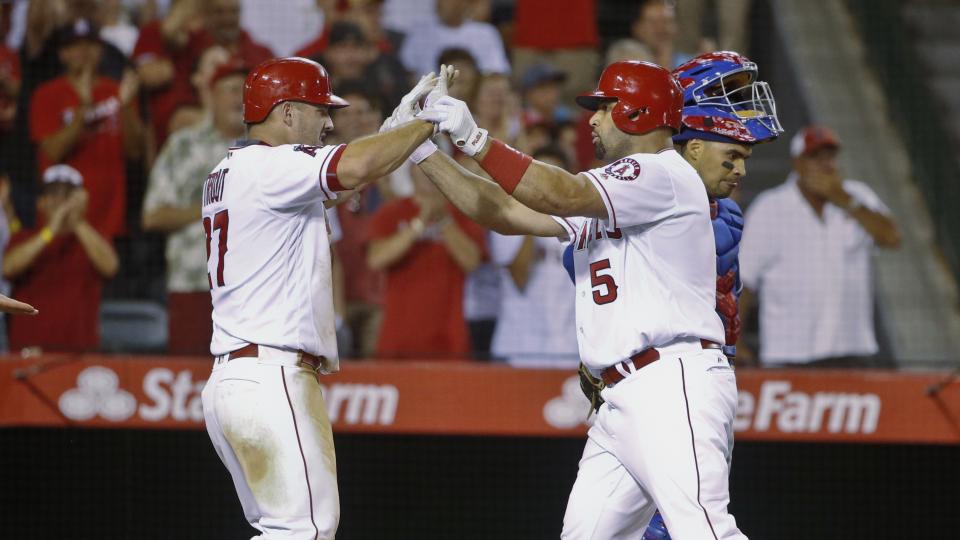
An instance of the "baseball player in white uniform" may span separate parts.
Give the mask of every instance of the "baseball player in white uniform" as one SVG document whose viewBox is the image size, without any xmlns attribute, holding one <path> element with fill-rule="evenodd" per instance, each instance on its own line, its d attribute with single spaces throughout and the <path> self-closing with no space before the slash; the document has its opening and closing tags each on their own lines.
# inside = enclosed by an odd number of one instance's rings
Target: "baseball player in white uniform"
<svg viewBox="0 0 960 540">
<path fill-rule="evenodd" d="M 720 348 L 725 332 L 715 309 L 715 249 L 707 193 L 696 171 L 673 149 L 671 135 L 681 127 L 682 89 L 668 71 L 648 62 L 615 62 L 604 71 L 595 92 L 577 97 L 578 104 L 595 112 L 590 121 L 598 157 L 614 159 L 611 164 L 576 175 L 535 160 L 494 139 L 476 125 L 465 103 L 445 96 L 428 105 L 419 117 L 439 121 L 440 126 L 467 155 L 472 156 L 496 183 L 469 173 L 441 152 L 431 152 L 429 140 L 412 157 L 459 209 L 498 233 L 561 237 L 575 242 L 576 314 L 580 357 L 594 375 L 605 380 L 604 402 L 590 431 L 564 519 L 563 539 L 639 538 L 658 506 L 676 540 L 745 539 L 728 510 L 728 476 L 737 394 L 734 372 Z"/>
<path fill-rule="evenodd" d="M 251 141 L 231 149 L 205 180 L 202 207 L 213 308 L 213 334 L 210 352 L 215 356 L 213 371 L 201 395 L 206 426 L 217 453 L 229 471 L 249 523 L 261 533 L 255 538 L 333 539 L 340 519 L 332 430 L 316 375 L 339 370 L 331 286 L 331 263 L 325 205 L 339 193 L 390 173 L 435 130 L 432 123 L 412 121 L 392 131 L 355 140 L 348 145 L 322 146 L 324 135 L 334 127 L 328 111 L 349 104 L 332 93 L 326 71 L 320 64 L 299 57 L 267 60 L 248 75 L 244 89 L 244 118 Z M 432 88 L 435 78 L 425 77 L 407 98 L 420 99 Z"/>
</svg>

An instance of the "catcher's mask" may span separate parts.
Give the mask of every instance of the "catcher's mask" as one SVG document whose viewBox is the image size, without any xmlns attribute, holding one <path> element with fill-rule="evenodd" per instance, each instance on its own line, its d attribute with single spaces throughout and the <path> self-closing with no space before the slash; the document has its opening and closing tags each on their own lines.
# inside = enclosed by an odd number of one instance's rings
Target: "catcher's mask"
<svg viewBox="0 0 960 540">
<path fill-rule="evenodd" d="M 707 106 L 726 111 L 754 124 L 762 126 L 764 133 L 758 133 L 761 139 L 767 140 L 776 136 L 784 131 L 776 115 L 776 104 L 768 83 L 758 80 L 757 65 L 742 55 L 731 51 L 719 51 L 699 55 L 672 71 L 683 89 L 684 107 L 697 106 Z M 759 127 L 755 131 L 761 131 Z"/>
</svg>

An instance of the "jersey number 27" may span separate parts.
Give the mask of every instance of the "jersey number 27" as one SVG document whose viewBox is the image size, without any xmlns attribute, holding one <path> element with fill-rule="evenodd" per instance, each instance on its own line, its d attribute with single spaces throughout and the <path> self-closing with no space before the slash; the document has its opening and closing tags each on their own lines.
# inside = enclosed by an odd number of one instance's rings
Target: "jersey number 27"
<svg viewBox="0 0 960 540">
<path fill-rule="evenodd" d="M 228 236 L 229 218 L 228 210 L 221 210 L 215 214 L 212 220 L 208 217 L 203 217 L 203 223 L 206 239 L 206 250 L 208 264 L 211 253 L 211 246 L 212 232 L 219 230 L 218 247 L 218 258 L 216 274 L 217 278 L 217 286 L 221 287 L 225 285 L 224 278 L 224 273 L 225 255 L 228 250 L 228 245 L 227 240 Z M 211 289 L 214 287 L 210 273 L 208 271 L 208 279 Z"/>
</svg>

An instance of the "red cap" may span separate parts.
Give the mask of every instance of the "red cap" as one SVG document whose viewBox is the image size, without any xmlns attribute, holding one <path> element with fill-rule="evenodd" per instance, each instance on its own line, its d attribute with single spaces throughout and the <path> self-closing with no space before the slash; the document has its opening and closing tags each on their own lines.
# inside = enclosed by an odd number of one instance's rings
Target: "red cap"
<svg viewBox="0 0 960 540">
<path fill-rule="evenodd" d="M 833 131 L 823 126 L 812 125 L 804 128 L 797 132 L 791 141 L 790 149 L 791 157 L 795 158 L 825 148 L 840 149 L 840 140 Z"/>
<path fill-rule="evenodd" d="M 240 59 L 236 58 L 232 58 L 218 66 L 210 77 L 208 84 L 211 89 L 220 79 L 230 75 L 241 75 L 246 77 L 251 68 Z"/>
</svg>

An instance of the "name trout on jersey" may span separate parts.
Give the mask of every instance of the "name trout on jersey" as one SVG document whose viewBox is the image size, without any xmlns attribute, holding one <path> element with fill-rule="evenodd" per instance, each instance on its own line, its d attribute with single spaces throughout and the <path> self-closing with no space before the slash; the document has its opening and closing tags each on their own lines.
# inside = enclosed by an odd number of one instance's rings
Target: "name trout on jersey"
<svg viewBox="0 0 960 540">
<path fill-rule="evenodd" d="M 229 168 L 223 168 L 208 174 L 203 187 L 203 198 L 202 205 L 205 206 L 221 201 L 226 178 Z"/>
</svg>

